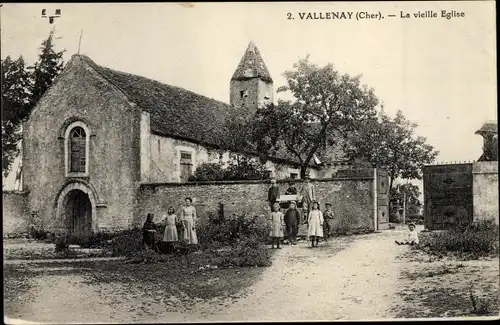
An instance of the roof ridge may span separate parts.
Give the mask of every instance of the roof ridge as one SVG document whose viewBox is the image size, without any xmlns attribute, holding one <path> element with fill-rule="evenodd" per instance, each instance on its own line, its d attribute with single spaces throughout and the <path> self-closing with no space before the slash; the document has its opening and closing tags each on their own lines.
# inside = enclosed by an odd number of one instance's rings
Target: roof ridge
<svg viewBox="0 0 500 325">
<path fill-rule="evenodd" d="M 78 56 L 89 62 L 92 68 L 101 76 L 116 87 L 122 89 L 111 81 L 111 80 L 101 73 L 91 65 L 94 65 L 102 69 L 106 69 L 114 73 L 118 73 L 130 76 L 141 78 L 158 84 L 162 86 L 166 86 L 178 89 L 183 91 L 190 92 L 190 93 L 213 101 L 231 107 L 230 104 L 214 98 L 200 94 L 188 89 L 178 86 L 169 84 L 147 77 L 137 74 L 135 74 L 115 69 L 105 66 L 98 64 L 86 55 L 78 54 L 73 54 L 73 56 L 71 57 Z"/>
</svg>

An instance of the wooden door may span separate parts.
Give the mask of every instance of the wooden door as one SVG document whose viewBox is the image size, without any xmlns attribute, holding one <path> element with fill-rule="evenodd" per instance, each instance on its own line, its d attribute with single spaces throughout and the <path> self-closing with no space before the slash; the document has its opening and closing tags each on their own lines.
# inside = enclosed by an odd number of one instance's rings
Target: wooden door
<svg viewBox="0 0 500 325">
<path fill-rule="evenodd" d="M 472 222 L 473 214 L 472 172 L 472 164 L 452 164 L 446 165 L 425 166 L 423 170 L 424 180 L 424 211 L 425 225 L 427 229 L 448 229 L 460 223 L 465 223 Z"/>
</svg>

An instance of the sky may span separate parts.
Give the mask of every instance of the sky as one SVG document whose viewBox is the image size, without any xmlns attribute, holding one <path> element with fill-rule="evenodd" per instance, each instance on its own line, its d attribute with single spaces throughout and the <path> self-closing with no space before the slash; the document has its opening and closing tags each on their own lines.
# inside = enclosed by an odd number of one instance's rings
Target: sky
<svg viewBox="0 0 500 325">
<path fill-rule="evenodd" d="M 1 57 L 22 55 L 29 64 L 36 60 L 39 46 L 53 27 L 57 36 L 56 49 L 66 49 L 64 58 L 66 63 L 78 50 L 80 36 L 83 29 L 80 52 L 88 56 L 98 64 L 114 69 L 139 75 L 188 89 L 197 93 L 225 102 L 229 102 L 229 82 L 250 40 L 256 44 L 274 80 L 275 89 L 286 82 L 281 73 L 292 68 L 295 62 L 309 54 L 311 62 L 322 65 L 332 62 L 338 71 L 352 75 L 362 74 L 361 82 L 374 89 L 387 114 L 394 116 L 397 110 L 402 110 L 408 119 L 418 124 L 417 134 L 425 137 L 439 152 L 438 161 L 475 161 L 482 153 L 482 138 L 474 133 L 486 120 L 497 120 L 495 9 L 494 1 L 459 2 L 357 2 L 325 3 L 195 3 L 191 4 L 167 3 L 83 4 L 4 4 L 1 9 Z M 355 20 L 300 20 L 299 13 L 312 13 L 341 12 L 355 12 L 381 13 L 386 19 Z M 413 14 L 418 12 L 435 11 L 439 18 L 400 18 L 401 12 Z M 52 25 L 40 16 L 43 8 L 49 13 L 61 8 L 62 15 Z M 466 17 L 450 19 L 441 18 L 441 10 L 464 12 Z M 289 12 L 294 19 L 287 19 Z"/>
</svg>

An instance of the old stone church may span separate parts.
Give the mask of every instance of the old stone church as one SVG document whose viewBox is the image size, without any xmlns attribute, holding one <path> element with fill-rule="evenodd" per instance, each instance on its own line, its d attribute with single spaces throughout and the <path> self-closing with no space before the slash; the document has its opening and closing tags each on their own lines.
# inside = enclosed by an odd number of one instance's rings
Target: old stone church
<svg viewBox="0 0 500 325">
<path fill-rule="evenodd" d="M 36 211 L 46 228 L 79 234 L 110 228 L 124 228 L 133 223 L 138 213 L 138 192 L 141 184 L 184 182 L 202 162 L 226 162 L 230 155 L 212 148 L 224 148 L 225 124 L 226 120 L 253 113 L 257 108 L 274 100 L 273 80 L 256 46 L 250 43 L 230 81 L 229 104 L 199 95 L 190 91 L 131 74 L 117 71 L 98 65 L 85 55 L 74 55 L 54 83 L 37 104 L 28 120 L 23 126 L 23 188 L 28 194 L 27 203 L 31 212 Z M 346 162 L 339 151 L 333 150 L 321 160 L 317 157 L 309 173 L 314 178 L 331 177 L 331 172 Z M 300 172 L 295 161 L 284 154 L 269 159 L 267 167 L 277 178 L 297 178 Z"/>
</svg>

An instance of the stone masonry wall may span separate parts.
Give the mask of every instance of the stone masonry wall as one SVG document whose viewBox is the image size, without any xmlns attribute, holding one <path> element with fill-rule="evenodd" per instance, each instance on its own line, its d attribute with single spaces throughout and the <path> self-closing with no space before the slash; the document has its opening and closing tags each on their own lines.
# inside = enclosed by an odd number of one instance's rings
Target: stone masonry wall
<svg viewBox="0 0 500 325">
<path fill-rule="evenodd" d="M 239 182 L 213 182 L 186 184 L 142 184 L 139 196 L 141 216 L 144 220 L 147 213 L 154 213 L 156 222 L 160 221 L 167 210 L 168 206 L 172 205 L 178 214 L 186 197 L 191 197 L 201 219 L 207 218 L 209 214 L 216 214 L 220 202 L 224 205 L 225 216 L 235 214 L 267 215 L 270 210 L 267 201 L 267 191 L 270 183 L 258 181 L 241 181 Z M 373 178 L 366 177 L 319 180 L 313 182 L 322 211 L 327 202 L 331 203 L 336 217 L 334 224 L 336 229 L 344 228 L 350 230 L 374 230 Z M 287 182 L 278 182 L 281 195 L 285 192 L 288 186 Z M 295 184 L 299 190 L 302 184 L 298 180 Z"/>
<path fill-rule="evenodd" d="M 493 161 L 489 162 L 485 161 L 486 162 L 477 162 L 473 163 L 473 202 L 474 220 L 491 219 L 495 220 L 498 225 L 499 219 L 498 188 L 498 161 Z"/>
<path fill-rule="evenodd" d="M 4 235 L 8 234 L 28 232 L 27 225 L 28 227 L 29 214 L 27 202 L 28 202 L 26 192 L 3 192 L 3 229 Z"/>
</svg>

